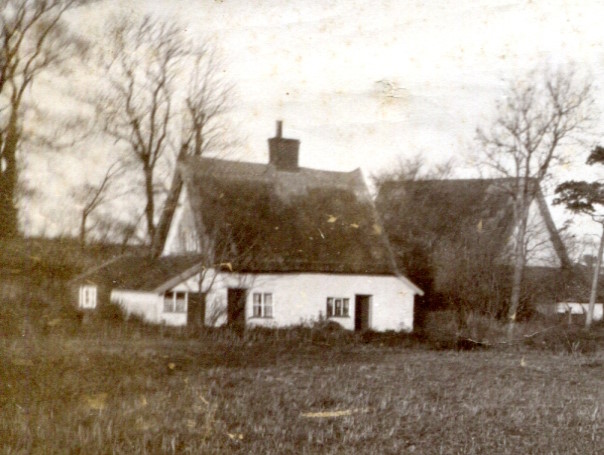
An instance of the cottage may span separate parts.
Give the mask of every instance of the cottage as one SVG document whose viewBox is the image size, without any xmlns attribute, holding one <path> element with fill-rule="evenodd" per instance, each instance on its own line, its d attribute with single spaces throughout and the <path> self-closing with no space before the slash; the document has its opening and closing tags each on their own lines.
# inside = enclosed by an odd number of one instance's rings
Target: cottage
<svg viewBox="0 0 604 455">
<path fill-rule="evenodd" d="M 148 321 L 173 325 L 193 324 L 280 327 L 321 320 L 332 320 L 349 330 L 413 330 L 414 296 L 423 294 L 420 289 L 397 271 L 389 244 L 360 170 L 336 172 L 299 167 L 299 141 L 282 137 L 282 124 L 278 122 L 277 135 L 269 140 L 269 164 L 230 161 L 212 158 L 189 157 L 180 161 L 176 170 L 179 183 L 175 207 L 164 211 L 165 233 L 161 255 L 154 260 L 132 256 L 120 258 L 80 277 L 77 284 L 80 289 L 80 306 L 85 305 L 87 296 L 106 294 L 107 299 L 119 303 L 130 313 L 139 314 Z"/>
</svg>

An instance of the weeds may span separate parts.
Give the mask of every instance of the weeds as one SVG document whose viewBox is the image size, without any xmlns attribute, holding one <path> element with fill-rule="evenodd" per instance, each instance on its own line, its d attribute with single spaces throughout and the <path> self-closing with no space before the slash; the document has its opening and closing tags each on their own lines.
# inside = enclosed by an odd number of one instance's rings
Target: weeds
<svg viewBox="0 0 604 455">
<path fill-rule="evenodd" d="M 604 397 L 604 360 L 601 355 L 585 356 L 560 355 L 531 351 L 440 352 L 423 349 L 381 346 L 379 341 L 336 344 L 326 346 L 300 343 L 313 337 L 309 332 L 299 329 L 274 333 L 259 331 L 238 338 L 226 331 L 212 331 L 205 338 L 173 337 L 155 335 L 102 339 L 47 335 L 42 339 L 2 338 L 0 345 L 3 367 L 0 371 L 0 440 L 5 453 L 344 453 L 402 453 L 414 450 L 419 453 L 520 453 L 567 452 L 598 453 L 602 445 L 603 418 L 598 406 Z"/>
<path fill-rule="evenodd" d="M 599 453 L 604 422 L 599 406 L 604 398 L 604 358 L 601 350 L 604 340 L 604 328 L 600 324 L 587 333 L 582 328 L 543 321 L 518 326 L 518 342 L 503 344 L 505 326 L 477 316 L 468 317 L 462 329 L 446 315 L 433 315 L 422 334 L 350 332 L 331 326 L 303 326 L 274 330 L 191 329 L 149 326 L 110 307 L 87 319 L 69 306 L 43 304 L 33 307 L 1 304 L 0 371 L 0 453 L 409 453 L 519 453 L 568 452 Z M 465 339 L 491 348 L 480 352 L 460 352 L 459 341 Z"/>
</svg>

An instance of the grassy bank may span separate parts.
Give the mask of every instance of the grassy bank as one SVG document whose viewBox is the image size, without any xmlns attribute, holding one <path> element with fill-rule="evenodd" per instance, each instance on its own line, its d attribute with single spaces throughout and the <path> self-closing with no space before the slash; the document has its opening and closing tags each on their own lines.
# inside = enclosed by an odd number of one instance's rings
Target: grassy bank
<svg viewBox="0 0 604 455">
<path fill-rule="evenodd" d="M 492 349 L 476 351 L 433 350 L 420 343 L 400 343 L 389 347 L 385 340 L 342 340 L 346 335 L 283 332 L 278 335 L 241 335 L 222 331 L 203 337 L 133 331 L 129 334 L 115 330 L 95 337 L 92 331 L 78 335 L 11 336 L 0 339 L 0 443 L 3 453 L 450 453 L 600 453 L 604 443 L 604 422 L 601 406 L 604 401 L 604 356 L 597 351 L 587 354 L 571 350 L 550 351 L 524 346 L 513 349 Z"/>
</svg>

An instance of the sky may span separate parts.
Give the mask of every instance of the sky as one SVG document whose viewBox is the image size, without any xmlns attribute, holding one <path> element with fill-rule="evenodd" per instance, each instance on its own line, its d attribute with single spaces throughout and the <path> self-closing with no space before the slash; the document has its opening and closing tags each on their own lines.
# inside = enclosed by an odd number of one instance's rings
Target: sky
<svg viewBox="0 0 604 455">
<path fill-rule="evenodd" d="M 455 158 L 457 177 L 477 176 L 477 172 L 468 159 L 468 153 L 476 149 L 475 130 L 492 119 L 496 101 L 503 97 L 507 81 L 523 78 L 533 68 L 572 63 L 593 75 L 597 91 L 604 91 L 604 33 L 600 24 L 604 13 L 603 2 L 551 0 L 547 1 L 377 1 L 373 0 L 321 1 L 148 0 L 126 2 L 102 1 L 71 13 L 68 19 L 73 27 L 92 40 L 102 39 L 106 23 L 124 17 L 135 19 L 149 13 L 177 23 L 193 39 L 213 41 L 223 58 L 225 78 L 235 86 L 236 101 L 229 115 L 241 144 L 237 152 L 239 159 L 264 162 L 268 159 L 267 138 L 274 136 L 276 119 L 284 122 L 284 136 L 301 140 L 300 165 L 308 167 L 346 171 L 361 167 L 366 177 L 394 166 L 398 160 L 422 154 L 428 164 Z M 98 149 L 67 158 L 41 157 L 31 164 L 30 174 L 43 181 L 53 197 L 29 207 L 32 233 L 43 225 L 46 232 L 59 232 L 74 221 L 72 206 L 63 203 L 68 188 L 75 179 L 95 179 L 94 160 L 98 160 Z M 586 173 L 580 165 L 559 171 L 559 178 Z M 582 164 L 588 152 L 579 146 L 572 152 Z M 559 224 L 568 214 L 557 208 L 555 217 Z M 45 89 L 40 99 L 54 100 L 52 90 Z M 86 84 L 87 73 L 79 73 L 76 83 Z M 117 145 L 97 143 L 99 149 Z"/>
</svg>

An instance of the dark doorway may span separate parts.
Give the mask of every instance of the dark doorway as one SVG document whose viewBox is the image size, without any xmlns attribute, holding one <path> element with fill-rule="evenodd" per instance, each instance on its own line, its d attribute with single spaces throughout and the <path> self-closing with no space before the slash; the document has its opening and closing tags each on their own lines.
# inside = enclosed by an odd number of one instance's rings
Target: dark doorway
<svg viewBox="0 0 604 455">
<path fill-rule="evenodd" d="M 227 298 L 227 324 L 232 326 L 243 327 L 245 326 L 245 307 L 247 291 L 246 289 L 238 288 L 229 288 Z"/>
<path fill-rule="evenodd" d="M 192 292 L 188 294 L 187 324 L 187 326 L 192 327 L 200 327 L 204 326 L 205 322 L 206 297 L 206 293 L 196 293 Z"/>
<path fill-rule="evenodd" d="M 370 295 L 355 295 L 355 331 L 365 331 L 369 329 L 369 316 L 371 297 Z"/>
</svg>

